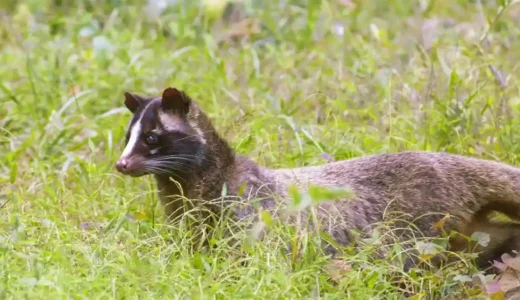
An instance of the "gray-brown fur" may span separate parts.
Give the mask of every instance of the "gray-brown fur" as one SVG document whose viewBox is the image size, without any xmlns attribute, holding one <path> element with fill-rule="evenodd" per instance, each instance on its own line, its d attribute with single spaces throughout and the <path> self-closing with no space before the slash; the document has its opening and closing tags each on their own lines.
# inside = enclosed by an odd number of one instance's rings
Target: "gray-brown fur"
<svg viewBox="0 0 520 300">
<path fill-rule="evenodd" d="M 185 197 L 203 205 L 221 196 L 223 185 L 227 187 L 227 195 L 236 196 L 242 185 L 246 185 L 242 198 L 241 202 L 247 204 L 252 198 L 263 197 L 261 205 L 266 208 L 274 208 L 276 196 L 287 200 L 287 186 L 294 184 L 305 190 L 310 184 L 331 188 L 345 187 L 352 190 L 355 195 L 353 199 L 347 199 L 320 204 L 318 215 L 325 231 L 329 232 L 340 245 L 347 245 L 350 240 L 349 229 L 363 230 L 374 223 L 382 221 L 385 213 L 404 212 L 417 219 L 414 223 L 426 236 L 434 236 L 440 232 L 431 226 L 446 214 L 453 216 L 445 225 L 445 230 L 455 229 L 464 232 L 468 230 L 468 225 L 477 222 L 475 216 L 485 214 L 491 210 L 497 210 L 520 220 L 520 169 L 503 163 L 444 153 L 422 152 L 408 152 L 374 155 L 309 167 L 290 169 L 270 169 L 258 165 L 246 157 L 235 154 L 224 139 L 219 136 L 208 118 L 201 109 L 181 92 L 171 88 L 164 91 L 163 97 L 146 100 L 157 102 L 157 111 L 171 115 L 167 119 L 176 124 L 160 124 L 154 121 L 146 126 L 152 128 L 164 126 L 186 131 L 194 138 L 188 149 L 182 139 L 168 141 L 173 149 L 178 146 L 184 150 L 191 149 L 196 156 L 190 167 L 181 170 L 173 169 L 167 174 L 142 171 L 142 164 L 135 163 L 133 169 L 129 167 L 122 172 L 136 176 L 154 173 L 158 186 L 159 194 L 169 216 L 178 216 L 182 213 L 179 187 L 168 178 L 175 178 L 181 185 Z M 479 229 L 491 228 L 497 234 L 503 233 L 505 237 L 496 239 L 504 243 L 512 233 L 507 225 L 473 226 Z M 252 206 L 243 205 L 235 210 L 235 218 L 242 219 L 255 213 Z M 141 162 L 151 158 L 146 154 L 136 152 L 122 159 L 131 167 L 132 161 Z M 138 115 L 139 107 L 148 107 L 142 103 L 132 103 L 126 106 Z M 180 109 L 165 110 L 165 105 Z M 186 107 L 188 112 L 183 112 L 182 107 Z"/>
<path fill-rule="evenodd" d="M 405 212 L 415 217 L 434 212 L 444 214 L 448 213 L 463 222 L 469 222 L 475 214 L 483 209 L 493 208 L 519 219 L 520 197 L 520 169 L 497 162 L 444 153 L 420 152 L 402 152 L 368 156 L 317 166 L 288 170 L 274 170 L 270 171 L 279 182 L 295 182 L 304 187 L 309 183 L 327 187 L 345 186 L 351 188 L 356 193 L 356 202 L 340 201 L 324 204 L 323 208 L 327 211 L 354 223 L 356 227 L 363 227 L 381 220 L 384 212 L 396 211 Z M 430 226 L 443 216 L 433 215 L 429 217 L 423 217 L 417 224 L 423 232 L 434 234 Z M 515 210 L 509 210 L 513 205 Z"/>
</svg>

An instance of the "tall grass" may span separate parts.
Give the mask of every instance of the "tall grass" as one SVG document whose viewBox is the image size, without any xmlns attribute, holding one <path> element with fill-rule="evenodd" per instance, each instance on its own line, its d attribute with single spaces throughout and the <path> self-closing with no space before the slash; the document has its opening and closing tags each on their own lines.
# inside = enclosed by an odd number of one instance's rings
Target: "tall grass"
<svg viewBox="0 0 520 300">
<path fill-rule="evenodd" d="M 449 294 L 465 298 L 479 289 L 468 287 L 461 278 L 478 274 L 471 265 L 453 266 L 436 272 L 418 268 L 404 275 L 390 258 L 401 248 L 396 244 L 385 258 L 374 260 L 371 254 L 380 246 L 368 240 L 362 248 L 349 250 L 339 281 L 331 280 L 327 267 L 329 259 L 320 252 L 315 234 L 298 235 L 292 227 L 276 223 L 264 241 L 239 248 L 224 235 L 217 234 L 229 226 L 228 219 L 219 223 L 211 248 L 195 249 L 193 232 L 187 221 L 170 229 L 164 222 L 151 178 L 130 179 L 117 174 L 113 166 L 122 149 L 129 114 L 122 104 L 124 90 L 155 96 L 168 85 L 183 89 L 203 107 L 221 133 L 240 152 L 269 167 L 297 167 L 369 154 L 413 150 L 447 151 L 518 164 L 520 128 L 519 111 L 520 4 L 509 1 L 380 1 L 246 1 L 244 6 L 250 22 L 227 24 L 209 23 L 198 1 L 180 1 L 168 7 L 157 17 L 150 17 L 145 1 L 116 0 L 40 1 L 4 1 L 0 7 L 0 255 L 0 296 L 9 299 L 126 299 L 143 298 L 248 299 L 255 298 L 396 299 L 404 296 L 403 286 L 414 299 L 438 298 Z M 301 249 L 296 257 L 290 257 L 284 249 L 288 240 Z M 248 237 L 239 231 L 234 238 Z"/>
</svg>

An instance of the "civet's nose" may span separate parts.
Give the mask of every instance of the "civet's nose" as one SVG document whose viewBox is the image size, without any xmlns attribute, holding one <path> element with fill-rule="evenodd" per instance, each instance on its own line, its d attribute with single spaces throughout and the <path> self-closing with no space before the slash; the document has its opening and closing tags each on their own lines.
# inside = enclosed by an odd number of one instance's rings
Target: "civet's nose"
<svg viewBox="0 0 520 300">
<path fill-rule="evenodd" d="M 126 173 L 128 165 L 128 160 L 124 158 L 120 159 L 116 162 L 116 166 L 115 164 L 117 170 L 122 173 Z"/>
</svg>

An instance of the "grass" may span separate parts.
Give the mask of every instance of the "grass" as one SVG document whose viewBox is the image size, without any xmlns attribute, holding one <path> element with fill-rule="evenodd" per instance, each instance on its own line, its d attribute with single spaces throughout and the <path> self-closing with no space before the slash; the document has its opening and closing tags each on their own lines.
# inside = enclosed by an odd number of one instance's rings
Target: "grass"
<svg viewBox="0 0 520 300">
<path fill-rule="evenodd" d="M 519 113 L 520 4 L 509 1 L 391 1 L 373 0 L 355 1 L 353 6 L 340 4 L 350 1 L 260 1 L 246 6 L 251 19 L 259 22 L 258 31 L 241 28 L 243 40 L 233 41 L 222 34 L 228 30 L 207 21 L 196 1 L 181 1 L 149 21 L 143 11 L 144 1 L 117 0 L 39 1 L 3 1 L 0 7 L 0 133 L 0 294 L 2 299 L 131 299 L 140 298 L 249 299 L 253 298 L 396 299 L 403 297 L 390 275 L 397 269 L 388 259 L 373 260 L 369 258 L 378 244 L 365 246 L 345 259 L 351 268 L 338 284 L 330 280 L 325 269 L 327 258 L 318 251 L 313 235 L 296 236 L 290 227 L 278 225 L 265 242 L 253 244 L 249 250 L 236 250 L 224 238 L 213 240 L 214 249 L 194 251 L 191 231 L 185 226 L 166 228 L 151 178 L 132 179 L 120 176 L 113 167 L 122 150 L 129 113 L 123 106 L 123 91 L 157 96 L 167 85 L 183 89 L 206 110 L 220 131 L 238 151 L 269 167 L 292 167 L 324 163 L 329 156 L 337 160 L 369 154 L 413 150 L 447 151 L 518 164 L 520 129 Z M 463 298 L 476 291 L 457 280 L 477 273 L 470 267 L 451 267 L 436 272 L 419 269 L 403 276 L 415 299 L 438 298 L 449 294 Z M 286 239 L 302 247 L 298 257 L 287 257 L 281 250 Z"/>
</svg>

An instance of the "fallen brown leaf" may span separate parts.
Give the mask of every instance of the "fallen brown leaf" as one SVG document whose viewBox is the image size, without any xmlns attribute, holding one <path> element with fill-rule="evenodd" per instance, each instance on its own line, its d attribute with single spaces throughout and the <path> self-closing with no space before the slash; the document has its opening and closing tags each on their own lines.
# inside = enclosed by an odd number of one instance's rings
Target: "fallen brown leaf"
<svg viewBox="0 0 520 300">
<path fill-rule="evenodd" d="M 500 257 L 502 258 L 502 262 L 507 266 L 513 269 L 518 272 L 519 270 L 520 272 L 520 257 L 516 256 L 517 257 L 512 257 L 512 256 L 506 253 L 505 253 Z"/>
<path fill-rule="evenodd" d="M 507 267 L 507 265 L 502 262 L 494 260 L 493 262 L 493 266 L 499 271 L 503 272 L 506 271 Z"/>
<path fill-rule="evenodd" d="M 501 291 L 493 294 L 490 294 L 491 298 L 489 299 L 506 299 L 510 300 L 515 299 L 520 299 L 520 257 L 516 256 L 514 257 L 506 253 L 501 256 L 502 262 L 495 261 L 494 265 L 497 269 L 501 273 L 495 276 L 495 280 L 500 287 Z"/>
<path fill-rule="evenodd" d="M 345 274 L 351 271 L 352 269 L 351 265 L 344 261 L 343 260 L 335 259 L 336 260 L 331 260 L 331 262 L 324 267 L 324 271 L 331 277 L 331 279 L 337 282 L 340 282 L 344 274 Z"/>
<path fill-rule="evenodd" d="M 506 292 L 503 299 L 508 300 L 520 300 L 520 286 L 518 287 L 516 287 Z"/>
<path fill-rule="evenodd" d="M 81 91 L 81 87 L 79 85 L 76 85 L 72 86 L 69 90 L 69 94 L 73 95 L 77 94 Z"/>
<path fill-rule="evenodd" d="M 520 278 L 518 272 L 512 269 L 508 268 L 505 272 L 499 275 L 498 283 L 499 282 L 500 283 L 502 290 L 506 292 L 515 288 L 520 287 Z"/>
</svg>

